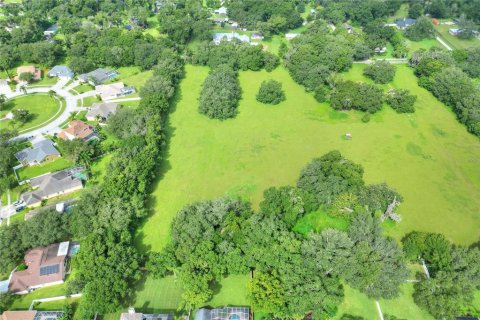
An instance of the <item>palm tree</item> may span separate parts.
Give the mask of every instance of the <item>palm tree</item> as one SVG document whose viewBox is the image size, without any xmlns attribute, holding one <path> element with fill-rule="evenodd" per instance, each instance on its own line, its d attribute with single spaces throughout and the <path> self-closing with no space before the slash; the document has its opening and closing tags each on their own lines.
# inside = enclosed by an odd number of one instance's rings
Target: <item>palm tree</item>
<svg viewBox="0 0 480 320">
<path fill-rule="evenodd" d="M 26 96 L 27 94 L 27 89 L 26 85 L 22 85 L 21 87 L 20 85 L 20 89 Z"/>
</svg>

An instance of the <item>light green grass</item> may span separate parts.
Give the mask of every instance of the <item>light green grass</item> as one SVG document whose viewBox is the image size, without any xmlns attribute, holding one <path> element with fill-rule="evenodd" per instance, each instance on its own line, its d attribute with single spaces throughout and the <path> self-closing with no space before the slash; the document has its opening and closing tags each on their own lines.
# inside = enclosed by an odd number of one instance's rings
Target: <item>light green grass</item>
<svg viewBox="0 0 480 320">
<path fill-rule="evenodd" d="M 160 33 L 158 27 L 159 23 L 156 15 L 155 15 L 148 18 L 147 21 L 148 26 L 147 27 L 144 31 L 144 34 L 148 34 L 156 38 L 160 36 Z"/>
<path fill-rule="evenodd" d="M 412 295 L 414 291 L 413 283 L 406 283 L 401 286 L 402 292 L 399 298 L 389 300 L 383 300 L 383 299 L 379 301 L 383 314 L 393 315 L 401 319 L 414 319 L 431 320 L 435 320 L 429 313 L 422 309 L 421 309 L 414 303 Z"/>
<path fill-rule="evenodd" d="M 64 158 L 59 158 L 55 160 L 34 166 L 21 168 L 21 169 L 17 171 L 18 176 L 21 181 L 23 180 L 32 178 L 46 173 L 53 172 L 65 169 L 74 166 L 74 163 Z"/>
<path fill-rule="evenodd" d="M 434 28 L 439 34 L 442 39 L 451 47 L 454 49 L 464 49 L 470 47 L 480 47 L 480 39 L 476 38 L 470 39 L 462 39 L 456 36 L 449 35 L 449 29 L 453 29 L 458 28 L 458 25 L 438 25 Z"/>
<path fill-rule="evenodd" d="M 400 7 L 393 16 L 389 17 L 387 21 L 389 22 L 387 23 L 392 23 L 399 19 L 403 18 L 408 17 L 408 12 L 409 8 L 408 4 L 402 4 Z"/>
<path fill-rule="evenodd" d="M 112 154 L 107 154 L 102 157 L 94 162 L 91 167 L 91 171 L 92 177 L 88 179 L 88 187 L 92 184 L 98 184 L 102 182 L 104 177 L 107 173 L 107 166 L 109 162 L 110 162 L 112 158 Z"/>
<path fill-rule="evenodd" d="M 59 101 L 55 100 L 47 94 L 28 94 L 7 101 L 6 105 L 0 113 L 0 117 L 2 117 L 6 114 L 16 109 L 25 109 L 29 111 L 32 116 L 31 120 L 24 124 L 18 123 L 20 122 L 14 123 L 12 120 L 0 121 L 0 128 L 13 128 L 18 131 L 25 132 L 39 125 L 48 123 L 49 120 L 54 120 L 54 116 L 63 108 L 65 107 L 65 102 L 61 108 Z"/>
<path fill-rule="evenodd" d="M 158 169 L 163 175 L 153 194 L 155 214 L 148 218 L 137 234 L 137 242 L 140 248 L 158 251 L 169 241 L 170 223 L 178 210 L 188 203 L 225 195 L 240 196 L 251 201 L 257 208 L 264 190 L 271 186 L 294 185 L 302 168 L 314 158 L 336 148 L 348 158 L 364 166 L 366 183 L 386 182 L 401 193 L 405 199 L 398 210 L 403 218 L 402 223 L 387 229 L 388 233 L 398 239 L 408 232 L 414 230 L 440 232 L 456 243 L 467 244 L 478 240 L 480 234 L 478 210 L 480 206 L 480 172 L 478 168 L 480 145 L 479 139 L 467 133 L 451 111 L 418 85 L 412 70 L 403 65 L 398 67 L 394 83 L 383 87 L 407 88 L 418 96 L 415 114 L 407 115 L 397 114 L 386 106 L 366 124 L 361 122 L 360 112 L 335 112 L 328 105 L 318 103 L 298 85 L 293 82 L 284 68 L 280 67 L 271 73 L 263 72 L 241 72 L 239 77 L 243 92 L 237 117 L 223 122 L 209 119 L 197 112 L 200 87 L 208 73 L 208 68 L 186 66 L 186 78 L 181 82 L 180 100 L 170 118 L 168 156 Z M 261 82 L 266 79 L 275 79 L 282 82 L 287 100 L 276 106 L 268 106 L 256 102 L 255 97 Z M 342 309 L 354 314 L 360 307 L 366 319 L 375 319 L 376 313 L 373 303 L 347 290 L 347 298 Z M 367 81 L 362 74 L 364 66 L 356 64 L 345 78 Z M 168 287 L 158 286 L 152 295 L 162 295 L 179 289 L 169 283 Z M 160 297 L 145 295 L 144 301 L 161 301 Z M 345 132 L 352 132 L 352 140 L 344 140 Z"/>
<path fill-rule="evenodd" d="M 214 296 L 211 300 L 206 303 L 206 305 L 214 307 L 231 306 L 249 306 L 249 301 L 247 297 L 247 284 L 249 277 L 248 275 L 232 275 L 223 279 L 217 286 L 213 288 Z"/>
<path fill-rule="evenodd" d="M 130 86 L 134 86 L 137 91 L 141 90 L 140 89 L 152 75 L 154 71 L 148 70 L 150 71 L 143 71 L 138 67 L 121 67 L 116 70 L 120 75 L 116 78 L 111 80 L 110 82 L 115 82 L 122 81 L 126 85 Z M 130 95 L 127 97 L 131 97 Z"/>
<path fill-rule="evenodd" d="M 70 90 L 71 93 L 76 95 L 79 94 L 91 91 L 95 89 L 94 87 L 89 84 L 81 84 L 81 85 L 74 87 L 73 90 Z"/>
<path fill-rule="evenodd" d="M 100 102 L 100 100 L 96 97 L 98 96 L 91 96 L 83 98 L 83 105 L 84 107 L 88 107 L 92 105 L 93 103 Z"/>
<path fill-rule="evenodd" d="M 55 85 L 58 81 L 58 78 L 56 77 L 49 77 L 45 75 L 44 76 L 41 80 L 40 80 L 32 82 L 29 86 L 33 87 L 40 86 L 51 86 Z"/>
<path fill-rule="evenodd" d="M 68 304 L 68 305 L 75 304 L 79 301 L 79 298 L 68 298 L 68 299 L 56 301 L 46 302 L 39 303 L 35 305 L 35 310 L 44 311 L 62 311 L 64 307 Z"/>
<path fill-rule="evenodd" d="M 298 233 L 305 235 L 313 231 L 320 232 L 325 229 L 330 228 L 341 230 L 347 230 L 350 223 L 347 219 L 332 216 L 321 210 L 317 210 L 319 211 L 309 213 L 300 219 L 297 223 L 293 230 Z"/>
<path fill-rule="evenodd" d="M 344 292 L 345 296 L 343 301 L 339 307 L 337 314 L 333 319 L 340 319 L 342 315 L 347 314 L 364 317 L 362 318 L 370 320 L 375 320 L 379 319 L 378 312 L 376 311 L 376 307 L 373 300 L 368 298 L 367 296 L 359 291 L 348 286 L 344 286 Z"/>
<path fill-rule="evenodd" d="M 31 293 L 25 295 L 21 295 L 12 305 L 11 310 L 15 310 L 28 309 L 32 301 L 36 299 L 53 297 L 65 295 L 66 284 L 62 284 L 58 285 L 55 285 L 42 288 L 36 290 Z"/>
<path fill-rule="evenodd" d="M 169 157 L 159 168 L 164 176 L 154 191 L 155 214 L 139 230 L 138 242 L 159 251 L 169 239 L 169 225 L 176 212 L 186 204 L 227 194 L 242 196 L 257 205 L 262 197 L 263 190 L 271 186 L 293 185 L 303 167 L 312 159 L 334 149 L 340 150 L 346 157 L 362 165 L 365 170 L 365 180 L 369 183 L 386 182 L 400 192 L 405 199 L 399 209 L 404 220 L 390 232 L 398 239 L 407 232 L 414 230 L 442 232 L 451 240 L 460 243 L 471 243 L 480 237 L 480 218 L 477 213 L 480 206 L 480 173 L 477 166 L 480 155 L 480 141 L 468 133 L 457 121 L 453 113 L 425 90 L 419 87 L 411 69 L 406 66 L 399 66 L 393 87 L 409 89 L 418 96 L 417 113 L 410 115 L 397 114 L 387 107 L 372 117 L 370 124 L 360 122 L 361 112 L 335 112 L 327 105 L 318 103 L 298 85 L 294 83 L 283 68 L 278 68 L 273 72 L 240 72 L 240 80 L 243 90 L 238 117 L 225 121 L 211 120 L 197 112 L 198 96 L 201 85 L 208 72 L 208 68 L 187 66 L 187 76 L 181 85 L 181 99 L 171 117 L 171 130 L 175 132 L 169 143 Z M 255 95 L 261 82 L 266 79 L 275 79 L 283 83 L 287 100 L 276 106 L 267 106 L 256 102 Z M 355 65 L 351 72 L 352 78 L 364 79 L 362 73 L 364 66 Z M 348 142 L 343 138 L 346 132 L 352 133 L 353 139 Z"/>
</svg>

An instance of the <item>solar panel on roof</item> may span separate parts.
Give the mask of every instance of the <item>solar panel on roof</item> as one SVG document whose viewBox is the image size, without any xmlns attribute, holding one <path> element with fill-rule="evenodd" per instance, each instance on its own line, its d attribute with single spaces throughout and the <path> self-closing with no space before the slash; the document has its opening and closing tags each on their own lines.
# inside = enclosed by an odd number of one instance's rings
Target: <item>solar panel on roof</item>
<svg viewBox="0 0 480 320">
<path fill-rule="evenodd" d="M 58 273 L 60 269 L 60 265 L 58 264 L 54 265 L 44 266 L 40 268 L 40 276 L 51 275 L 49 274 L 54 274 Z"/>
</svg>

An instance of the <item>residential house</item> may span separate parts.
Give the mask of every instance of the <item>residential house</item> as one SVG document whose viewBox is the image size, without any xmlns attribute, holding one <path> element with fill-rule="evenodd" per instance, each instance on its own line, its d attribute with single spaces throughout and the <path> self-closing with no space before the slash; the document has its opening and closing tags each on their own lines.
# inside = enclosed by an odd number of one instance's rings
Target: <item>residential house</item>
<svg viewBox="0 0 480 320">
<path fill-rule="evenodd" d="M 134 308 L 130 307 L 127 313 L 122 313 L 120 317 L 120 320 L 173 320 L 173 316 L 170 314 L 149 314 L 137 313 Z"/>
<path fill-rule="evenodd" d="M 119 75 L 116 71 L 108 69 L 99 68 L 91 72 L 79 75 L 78 78 L 81 82 L 89 83 L 92 85 L 98 85 L 108 80 L 113 79 Z"/>
<path fill-rule="evenodd" d="M 65 66 L 58 65 L 54 67 L 48 72 L 48 76 L 50 77 L 54 77 L 65 78 L 70 79 L 74 77 L 74 73 L 69 67 Z"/>
<path fill-rule="evenodd" d="M 43 140 L 33 144 L 32 146 L 24 149 L 20 151 L 15 154 L 16 159 L 24 166 L 31 166 L 56 159 L 60 157 L 60 152 L 56 149 L 52 140 Z"/>
<path fill-rule="evenodd" d="M 99 121 L 103 123 L 107 121 L 110 116 L 116 113 L 119 108 L 119 105 L 115 103 L 94 103 L 90 108 L 86 115 L 86 119 L 89 121 Z"/>
<path fill-rule="evenodd" d="M 34 190 L 26 192 L 21 195 L 21 199 L 27 207 L 32 208 L 40 206 L 42 201 L 61 195 L 68 194 L 82 189 L 83 187 L 81 172 L 83 169 L 81 166 L 76 168 L 68 169 L 46 174 L 30 179 L 30 187 Z"/>
<path fill-rule="evenodd" d="M 54 36 L 58 31 L 59 28 L 57 24 L 54 24 L 44 31 L 44 33 L 43 33 L 45 37 L 50 38 Z"/>
<path fill-rule="evenodd" d="M 68 257 L 72 255 L 70 251 L 74 244 L 67 241 L 50 245 L 46 247 L 40 247 L 28 251 L 24 258 L 27 269 L 14 272 L 10 280 L 9 288 L 10 292 L 17 294 L 25 294 L 42 287 L 63 283 L 66 275 L 66 266 Z"/>
<path fill-rule="evenodd" d="M 287 33 L 286 35 L 285 33 L 285 37 L 287 40 L 291 40 L 295 38 L 301 34 L 298 33 Z"/>
<path fill-rule="evenodd" d="M 222 6 L 222 7 L 219 8 L 214 10 L 215 15 L 216 14 L 223 15 L 227 15 L 227 8 Z"/>
<path fill-rule="evenodd" d="M 348 34 L 352 34 L 353 32 L 353 27 L 351 25 L 347 24 L 344 25 L 344 26 L 347 31 Z"/>
<path fill-rule="evenodd" d="M 62 318 L 65 312 L 61 311 L 38 311 L 32 310 L 26 311 L 20 310 L 18 311 L 6 311 L 0 316 L 0 320 L 57 320 Z"/>
<path fill-rule="evenodd" d="M 125 86 L 123 82 L 116 82 L 116 83 L 101 85 L 97 85 L 95 88 L 96 94 L 100 96 L 103 101 L 118 98 L 127 95 L 135 93 L 135 88 L 131 86 Z"/>
<path fill-rule="evenodd" d="M 459 36 L 462 32 L 464 30 L 456 28 L 451 28 L 453 29 L 449 29 L 449 31 L 448 31 L 450 35 L 455 36 Z"/>
<path fill-rule="evenodd" d="M 264 38 L 264 36 L 260 33 L 252 33 L 251 35 L 251 39 L 254 40 L 263 40 Z"/>
<path fill-rule="evenodd" d="M 80 139 L 84 141 L 88 141 L 96 139 L 98 140 L 99 138 L 94 131 L 92 126 L 89 125 L 82 121 L 78 120 L 74 120 L 68 123 L 68 128 L 64 129 L 58 134 L 58 138 L 65 140 L 69 140 Z"/>
<path fill-rule="evenodd" d="M 202 308 L 197 311 L 195 315 L 195 320 L 250 320 L 250 311 L 248 307 L 223 307 L 225 308 L 208 309 Z"/>
<path fill-rule="evenodd" d="M 33 65 L 27 65 L 29 66 L 24 66 L 18 67 L 16 71 L 17 73 L 17 75 L 13 78 L 17 81 L 19 81 L 19 78 L 20 74 L 24 73 L 28 73 L 32 74 L 33 78 L 33 80 L 40 80 L 42 75 L 41 70 L 37 68 Z"/>
<path fill-rule="evenodd" d="M 387 51 L 387 47 L 376 47 L 374 50 L 375 53 L 385 53 Z"/>
<path fill-rule="evenodd" d="M 404 19 L 399 19 L 395 21 L 395 26 L 399 29 L 403 30 L 415 24 L 416 23 L 416 19 L 406 18 L 402 18 Z"/>
<path fill-rule="evenodd" d="M 250 43 L 250 38 L 246 35 L 241 35 L 237 33 L 231 32 L 233 33 L 215 33 L 213 37 L 213 40 L 216 45 L 220 44 L 221 41 L 226 41 L 230 42 L 234 39 L 236 39 L 242 42 L 249 43 Z"/>
</svg>

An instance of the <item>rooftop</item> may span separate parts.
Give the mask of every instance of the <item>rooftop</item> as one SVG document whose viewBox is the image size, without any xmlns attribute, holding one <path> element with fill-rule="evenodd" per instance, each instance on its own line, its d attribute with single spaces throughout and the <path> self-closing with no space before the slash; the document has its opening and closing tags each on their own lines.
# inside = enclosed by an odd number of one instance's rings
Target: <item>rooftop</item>
<svg viewBox="0 0 480 320">
<path fill-rule="evenodd" d="M 15 154 L 15 156 L 20 163 L 25 161 L 29 163 L 29 164 L 42 162 L 46 157 L 53 155 L 60 156 L 59 151 L 55 147 L 53 141 L 48 139 L 40 141 L 34 144 L 30 147 L 26 148 Z"/>
</svg>

